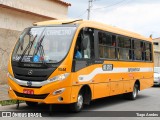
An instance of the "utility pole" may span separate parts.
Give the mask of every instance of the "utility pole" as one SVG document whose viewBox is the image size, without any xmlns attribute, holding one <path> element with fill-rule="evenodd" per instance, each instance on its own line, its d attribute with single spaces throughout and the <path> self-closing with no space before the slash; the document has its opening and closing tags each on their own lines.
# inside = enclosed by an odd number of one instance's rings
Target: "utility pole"
<svg viewBox="0 0 160 120">
<path fill-rule="evenodd" d="M 87 12 L 88 10 L 88 15 L 87 19 L 89 20 L 90 19 L 90 15 L 92 4 L 93 0 L 88 0 L 89 4 L 88 2 L 88 7 Z"/>
</svg>

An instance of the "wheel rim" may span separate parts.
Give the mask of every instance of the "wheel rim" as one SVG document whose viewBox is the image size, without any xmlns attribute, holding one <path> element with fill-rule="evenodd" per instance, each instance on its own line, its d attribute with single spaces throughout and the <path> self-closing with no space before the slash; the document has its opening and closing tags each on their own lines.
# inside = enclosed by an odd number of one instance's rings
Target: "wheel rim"
<svg viewBox="0 0 160 120">
<path fill-rule="evenodd" d="M 84 96 L 80 95 L 78 97 L 77 105 L 79 109 L 81 109 L 83 105 L 83 97 Z"/>
<path fill-rule="evenodd" d="M 136 98 L 137 94 L 137 87 L 134 87 L 133 93 L 133 97 Z"/>
</svg>

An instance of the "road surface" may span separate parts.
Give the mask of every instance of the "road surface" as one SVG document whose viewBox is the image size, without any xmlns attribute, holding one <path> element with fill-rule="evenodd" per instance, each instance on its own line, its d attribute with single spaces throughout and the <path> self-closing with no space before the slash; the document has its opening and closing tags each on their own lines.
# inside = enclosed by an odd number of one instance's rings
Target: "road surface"
<svg viewBox="0 0 160 120">
<path fill-rule="evenodd" d="M 1 111 L 14 111 L 31 113 L 42 112 L 42 118 L 27 118 L 29 119 L 40 120 L 47 119 L 44 117 L 48 117 L 48 120 L 56 118 L 57 119 L 75 120 L 79 119 L 79 120 L 83 119 L 80 117 L 85 117 L 88 119 L 93 119 L 91 120 L 98 119 L 106 119 L 108 118 L 112 120 L 112 119 L 125 120 L 123 119 L 129 120 L 127 119 L 132 120 L 134 119 L 139 120 L 143 119 L 148 120 L 156 120 L 160 119 L 160 91 L 160 87 L 153 87 L 139 92 L 137 99 L 132 101 L 123 99 L 123 96 L 121 95 L 110 97 L 105 98 L 96 100 L 91 103 L 92 104 L 88 106 L 84 106 L 83 112 L 79 113 L 69 113 L 68 110 L 68 106 L 55 106 L 54 104 L 53 109 L 54 109 L 51 116 L 49 114 L 49 106 L 47 105 L 41 104 L 37 106 L 39 107 L 33 108 L 27 107 L 25 103 L 20 104 L 20 107 L 17 111 L 16 106 L 17 105 L 11 105 L 2 107 L 1 105 L 0 110 Z M 156 118 L 150 117 L 145 118 L 139 117 L 131 117 L 127 118 L 121 117 L 116 117 L 117 116 L 122 113 L 118 111 L 135 111 L 137 112 L 129 112 L 129 113 L 138 115 L 139 112 L 138 111 L 141 111 L 141 115 L 145 114 L 150 111 L 156 111 L 159 113 L 158 115 L 159 117 L 154 117 Z M 112 114 L 110 115 L 115 117 L 111 117 L 104 118 L 103 116 L 107 116 L 108 115 L 107 113 Z M 23 119 L 21 118 L 9 118 L 11 119 L 15 119 L 15 120 L 19 119 Z M 124 117 L 124 113 L 126 112 L 122 112 Z M 0 119 L 4 119 L 5 118 L 0 118 Z M 155 112 L 150 112 L 153 113 Z M 85 116 L 90 116 L 88 117 Z M 97 116 L 99 117 L 94 117 Z"/>
</svg>

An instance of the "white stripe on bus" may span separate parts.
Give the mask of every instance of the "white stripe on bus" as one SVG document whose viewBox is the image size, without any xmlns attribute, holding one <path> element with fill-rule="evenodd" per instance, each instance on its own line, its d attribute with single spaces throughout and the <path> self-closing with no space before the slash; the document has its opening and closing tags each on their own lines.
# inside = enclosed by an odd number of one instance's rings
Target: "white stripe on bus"
<svg viewBox="0 0 160 120">
<path fill-rule="evenodd" d="M 103 71 L 103 69 L 101 68 L 97 68 L 93 70 L 90 74 L 86 75 L 79 75 L 78 79 L 79 79 L 80 82 L 89 81 L 93 79 L 96 75 L 101 74 L 108 73 L 106 74 L 111 73 L 128 73 L 143 72 L 153 72 L 153 68 L 151 67 L 148 68 L 148 67 L 144 68 L 140 68 L 140 70 L 139 71 L 129 72 L 128 69 L 130 68 L 113 68 L 113 70 L 111 71 Z"/>
</svg>

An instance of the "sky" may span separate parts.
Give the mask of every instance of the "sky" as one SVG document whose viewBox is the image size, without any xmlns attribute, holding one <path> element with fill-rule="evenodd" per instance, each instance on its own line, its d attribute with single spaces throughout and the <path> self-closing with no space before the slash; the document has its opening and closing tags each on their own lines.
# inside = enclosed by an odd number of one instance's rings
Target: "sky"
<svg viewBox="0 0 160 120">
<path fill-rule="evenodd" d="M 96 21 L 110 25 L 127 30 L 138 33 L 147 37 L 149 37 L 152 33 L 153 38 L 157 38 L 160 37 L 160 0 L 93 0 L 93 2 L 91 10 L 91 15 L 90 20 Z M 88 0 L 65 0 L 63 1 L 71 3 L 71 7 L 69 7 L 68 16 L 70 18 L 77 19 L 84 18 L 82 19 L 87 19 Z"/>
</svg>

